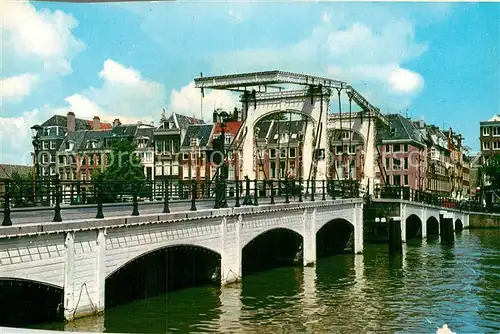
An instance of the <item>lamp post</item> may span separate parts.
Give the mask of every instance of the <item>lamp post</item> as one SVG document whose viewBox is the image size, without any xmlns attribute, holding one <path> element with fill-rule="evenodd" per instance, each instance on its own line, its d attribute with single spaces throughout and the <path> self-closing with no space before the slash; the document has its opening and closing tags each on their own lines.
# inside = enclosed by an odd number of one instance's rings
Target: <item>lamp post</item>
<svg viewBox="0 0 500 334">
<path fill-rule="evenodd" d="M 34 179 L 34 205 L 39 207 L 40 203 L 40 193 L 39 195 L 40 187 L 40 172 L 39 159 L 40 139 L 39 132 L 42 128 L 38 124 L 31 127 L 33 138 L 32 144 L 34 149 L 33 161 L 35 169 Z"/>
</svg>

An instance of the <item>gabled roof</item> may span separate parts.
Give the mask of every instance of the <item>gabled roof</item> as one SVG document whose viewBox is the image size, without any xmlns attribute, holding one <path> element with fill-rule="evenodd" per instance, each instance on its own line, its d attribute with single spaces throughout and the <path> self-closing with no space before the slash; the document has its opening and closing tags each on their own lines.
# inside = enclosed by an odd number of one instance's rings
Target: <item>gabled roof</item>
<svg viewBox="0 0 500 334">
<path fill-rule="evenodd" d="M 154 128 L 139 128 L 137 131 L 136 136 L 136 140 L 142 138 L 142 137 L 146 137 L 149 139 L 148 142 L 147 147 L 154 147 L 154 140 L 153 142 L 154 134 Z"/>
<path fill-rule="evenodd" d="M 263 121 L 259 122 L 257 127 L 259 128 L 258 137 L 258 139 L 263 140 L 266 138 L 273 123 L 272 121 Z"/>
<path fill-rule="evenodd" d="M 412 140 L 417 142 L 423 145 L 420 131 L 415 126 L 412 121 L 401 115 L 397 114 L 386 115 L 389 121 L 389 127 L 381 129 L 379 132 L 379 137 L 382 141 L 387 140 Z"/>
<path fill-rule="evenodd" d="M 191 138 L 198 138 L 200 147 L 204 147 L 209 143 L 214 125 L 212 124 L 194 124 L 188 126 L 181 146 L 185 148 L 190 146 L 191 142 Z"/>
<path fill-rule="evenodd" d="M 500 114 L 496 114 L 496 115 L 492 117 L 489 121 L 490 122 L 500 122 Z"/>
<path fill-rule="evenodd" d="M 206 123 L 202 120 L 195 118 L 176 113 L 172 113 L 167 119 L 163 112 L 162 117 L 160 121 L 160 126 L 159 124 L 158 129 L 164 129 L 164 122 L 169 122 L 171 125 L 170 129 L 179 129 L 186 130 L 189 125 L 194 124 L 204 124 Z"/>
<path fill-rule="evenodd" d="M 115 137 L 124 137 L 135 136 L 137 132 L 138 127 L 137 123 L 132 125 L 120 125 L 116 126 L 111 129 L 111 135 Z"/>
<path fill-rule="evenodd" d="M 235 135 L 237 134 L 242 124 L 242 122 L 238 121 L 229 121 L 231 122 L 226 122 L 225 125 L 226 125 L 224 131 L 226 134 L 230 134 Z M 221 133 L 222 131 L 221 123 L 217 123 L 215 124 L 214 133 Z"/>
<path fill-rule="evenodd" d="M 40 125 L 43 127 L 50 126 L 58 126 L 67 127 L 67 116 L 61 115 L 54 115 Z M 75 130 L 91 130 L 93 125 L 93 120 L 88 120 L 77 118 L 75 118 Z M 111 124 L 102 122 L 100 122 L 100 129 L 107 129 L 111 128 Z"/>
</svg>

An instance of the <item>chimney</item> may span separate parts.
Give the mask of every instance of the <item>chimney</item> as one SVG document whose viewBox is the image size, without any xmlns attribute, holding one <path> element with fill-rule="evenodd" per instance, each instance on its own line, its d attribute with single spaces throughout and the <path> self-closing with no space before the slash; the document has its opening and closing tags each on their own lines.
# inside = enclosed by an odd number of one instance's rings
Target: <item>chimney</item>
<svg viewBox="0 0 500 334">
<path fill-rule="evenodd" d="M 100 125 L 100 118 L 98 116 L 94 116 L 93 121 L 93 125 L 92 129 L 95 130 L 100 130 L 101 126 Z"/>
<path fill-rule="evenodd" d="M 117 117 L 113 122 L 113 127 L 115 127 L 121 125 L 121 123 L 119 119 Z"/>
<path fill-rule="evenodd" d="M 67 115 L 67 128 L 68 132 L 74 132 L 75 130 L 76 125 L 76 121 L 75 114 L 71 111 L 69 111 Z"/>
</svg>

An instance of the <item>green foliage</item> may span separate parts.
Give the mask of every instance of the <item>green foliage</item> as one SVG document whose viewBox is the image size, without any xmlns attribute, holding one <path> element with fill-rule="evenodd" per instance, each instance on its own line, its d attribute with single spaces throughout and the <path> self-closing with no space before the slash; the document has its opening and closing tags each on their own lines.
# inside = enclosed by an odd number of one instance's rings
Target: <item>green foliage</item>
<svg viewBox="0 0 500 334">
<path fill-rule="evenodd" d="M 118 141 L 113 143 L 111 152 L 107 154 L 106 161 L 106 167 L 102 170 L 96 170 L 91 178 L 99 185 L 103 195 L 104 202 L 114 202 L 119 195 L 132 195 L 137 191 L 139 196 L 143 196 L 146 181 L 140 157 L 134 153 L 136 149 L 135 145 L 129 141 Z"/>
<path fill-rule="evenodd" d="M 11 176 L 11 180 L 9 187 L 9 191 L 12 200 L 12 204 L 18 207 L 29 206 L 34 202 L 34 185 L 32 173 L 22 175 L 17 172 L 13 172 Z"/>
<path fill-rule="evenodd" d="M 487 178 L 491 184 L 490 187 L 493 191 L 499 192 L 500 190 L 500 155 L 496 155 L 491 157 L 490 158 L 487 164 L 482 166 L 480 170 L 482 175 L 483 173 Z"/>
</svg>

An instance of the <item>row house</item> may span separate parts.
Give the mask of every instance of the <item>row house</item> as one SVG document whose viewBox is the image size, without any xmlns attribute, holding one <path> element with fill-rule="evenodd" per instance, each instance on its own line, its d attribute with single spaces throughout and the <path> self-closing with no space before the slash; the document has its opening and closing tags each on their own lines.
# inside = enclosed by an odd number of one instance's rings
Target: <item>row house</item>
<svg viewBox="0 0 500 334">
<path fill-rule="evenodd" d="M 143 124 L 126 125 L 122 125 L 119 120 L 115 120 L 111 129 L 107 129 L 81 130 L 68 132 L 61 145 L 57 153 L 57 169 L 59 173 L 63 187 L 70 191 L 70 186 L 64 181 L 91 181 L 94 173 L 105 168 L 110 163 L 114 163 L 114 161 L 107 161 L 107 153 L 110 153 L 113 143 L 125 140 L 135 142 L 139 146 L 142 142 L 144 136 L 138 136 Z M 149 143 L 137 150 L 141 151 L 150 150 L 152 156 L 153 148 Z M 114 157 L 111 159 L 118 159 L 118 157 Z"/>
<path fill-rule="evenodd" d="M 336 129 L 331 132 L 329 140 L 329 152 L 331 156 L 329 169 L 328 173 L 330 178 L 336 180 L 355 180 L 361 182 L 364 176 L 363 174 L 364 154 L 364 141 L 361 135 L 355 131 L 347 129 Z"/>
<path fill-rule="evenodd" d="M 482 165 L 488 164 L 488 162 L 493 156 L 500 155 L 500 114 L 497 114 L 489 120 L 480 122 L 480 149 L 481 157 L 479 163 L 480 167 Z M 495 190 L 487 190 L 491 183 L 482 175 L 478 181 L 478 187 L 485 188 L 485 192 L 481 192 L 486 203 L 495 203 L 500 202 L 500 197 L 495 196 Z"/>
<path fill-rule="evenodd" d="M 160 119 L 160 126 L 153 130 L 154 140 L 154 158 L 155 162 L 154 169 L 154 178 L 157 191 L 163 190 L 163 180 L 170 179 L 176 188 L 180 179 L 181 147 L 182 140 L 185 136 L 189 125 L 204 124 L 202 120 L 174 113 L 167 118 L 164 109 Z"/>
<path fill-rule="evenodd" d="M 227 179 L 230 180 L 242 179 L 241 171 L 242 165 L 242 149 L 240 149 L 235 141 L 239 133 L 242 123 L 238 118 L 238 112 L 235 108 L 234 114 L 230 114 L 217 108 L 214 112 L 213 117 L 214 129 L 209 144 L 212 150 L 214 150 L 214 140 L 218 138 L 224 133 L 224 145 L 225 163 L 227 166 Z M 211 163 L 215 157 L 209 157 L 209 165 L 211 178 L 213 179 L 216 175 L 218 166 Z"/>
<path fill-rule="evenodd" d="M 302 152 L 302 144 L 307 124 L 306 120 L 276 120 L 261 121 L 258 126 L 255 143 L 255 153 L 253 157 L 256 174 L 260 180 L 270 179 L 299 178 L 307 179 L 307 175 L 303 175 L 302 154 L 307 154 L 312 152 Z"/>
<path fill-rule="evenodd" d="M 387 115 L 389 122 L 388 128 L 383 129 L 379 132 L 377 140 L 378 149 L 381 154 L 386 177 L 386 184 L 407 186 L 413 189 L 425 189 L 426 161 L 426 145 L 421 139 L 421 133 L 410 120 L 398 114 Z"/>
<path fill-rule="evenodd" d="M 40 177 L 54 176 L 57 172 L 57 154 L 67 134 L 77 131 L 88 130 L 98 130 L 111 128 L 111 124 L 107 123 L 101 123 L 97 116 L 92 120 L 87 120 L 76 118 L 74 113 L 70 111 L 66 116 L 60 115 L 54 115 L 40 125 L 36 125 L 31 128 L 35 131 L 35 137 L 33 141 L 34 147 L 34 153 L 39 166 L 37 173 Z"/>
</svg>

